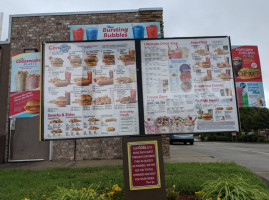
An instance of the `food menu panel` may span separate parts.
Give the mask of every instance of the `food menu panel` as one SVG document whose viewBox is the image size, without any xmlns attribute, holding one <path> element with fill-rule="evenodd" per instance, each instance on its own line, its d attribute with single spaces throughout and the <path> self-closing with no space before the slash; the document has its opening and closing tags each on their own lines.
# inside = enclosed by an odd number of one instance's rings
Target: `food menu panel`
<svg viewBox="0 0 269 200">
<path fill-rule="evenodd" d="M 233 72 L 232 65 L 230 43 L 228 37 L 217 37 L 215 38 L 201 38 L 179 39 L 147 40 L 141 41 L 141 49 L 143 92 L 144 114 L 145 134 L 181 133 L 204 132 L 239 131 Z"/>
<path fill-rule="evenodd" d="M 13 54 L 12 57 L 11 80 L 10 89 L 10 95 L 9 118 L 18 118 L 35 117 L 39 116 L 40 112 L 40 53 L 24 53 L 20 54 Z"/>
<path fill-rule="evenodd" d="M 259 56 L 258 47 L 256 46 L 232 46 L 233 63 L 235 75 L 236 88 L 237 94 L 238 103 L 238 107 L 265 107 L 266 105 L 265 101 L 263 85 L 262 80 L 262 74 Z"/>
<path fill-rule="evenodd" d="M 137 87 L 136 66 L 135 41 L 108 41 L 103 42 L 44 43 L 43 48 L 43 103 L 42 107 L 43 127 L 43 139 L 55 139 L 76 138 L 99 137 L 130 135 L 139 135 L 139 125 L 137 95 Z"/>
</svg>

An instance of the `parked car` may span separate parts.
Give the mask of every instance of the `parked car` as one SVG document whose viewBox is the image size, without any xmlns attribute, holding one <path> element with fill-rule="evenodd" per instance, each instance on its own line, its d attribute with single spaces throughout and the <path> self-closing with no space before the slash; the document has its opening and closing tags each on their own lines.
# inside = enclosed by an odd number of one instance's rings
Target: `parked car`
<svg viewBox="0 0 269 200">
<path fill-rule="evenodd" d="M 170 143 L 172 146 L 173 142 L 183 142 L 185 144 L 190 143 L 192 146 L 194 143 L 194 135 L 192 134 L 171 134 L 173 135 L 169 135 Z"/>
</svg>

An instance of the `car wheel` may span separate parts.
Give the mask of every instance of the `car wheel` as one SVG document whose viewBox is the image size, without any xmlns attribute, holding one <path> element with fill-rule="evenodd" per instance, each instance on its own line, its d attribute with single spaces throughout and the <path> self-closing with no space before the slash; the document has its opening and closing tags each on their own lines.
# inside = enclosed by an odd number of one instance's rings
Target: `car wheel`
<svg viewBox="0 0 269 200">
<path fill-rule="evenodd" d="M 190 145 L 193 145 L 194 143 L 194 141 L 192 141 L 191 140 Z"/>
<path fill-rule="evenodd" d="M 170 145 L 174 144 L 172 143 L 174 142 L 170 141 Z"/>
<path fill-rule="evenodd" d="M 188 144 L 186 143 L 188 142 L 184 142 L 184 145 Z"/>
</svg>

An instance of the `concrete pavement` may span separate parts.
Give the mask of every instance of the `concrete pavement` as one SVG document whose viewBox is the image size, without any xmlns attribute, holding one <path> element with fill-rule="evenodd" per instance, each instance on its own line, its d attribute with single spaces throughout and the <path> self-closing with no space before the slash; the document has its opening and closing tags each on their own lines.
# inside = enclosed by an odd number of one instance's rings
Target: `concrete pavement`
<svg viewBox="0 0 269 200">
<path fill-rule="evenodd" d="M 119 159 L 115 159 L 117 160 L 94 160 L 72 161 L 45 161 L 31 162 L 9 163 L 0 164 L 0 169 L 19 170 L 42 170 L 54 168 L 64 168 L 87 167 L 107 166 L 114 165 L 123 165 L 123 160 Z M 175 146 L 171 145 L 170 146 L 170 158 L 164 158 L 164 162 L 169 163 L 192 162 L 217 162 L 218 160 L 208 155 L 200 153 L 185 149 L 185 150 L 180 152 L 176 151 L 176 150 Z"/>
</svg>

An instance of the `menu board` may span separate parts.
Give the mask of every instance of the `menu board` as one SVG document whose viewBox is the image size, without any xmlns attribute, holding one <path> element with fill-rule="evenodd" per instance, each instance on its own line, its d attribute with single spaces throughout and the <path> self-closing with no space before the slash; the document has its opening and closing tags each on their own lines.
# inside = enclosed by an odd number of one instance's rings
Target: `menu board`
<svg viewBox="0 0 269 200">
<path fill-rule="evenodd" d="M 204 38 L 141 40 L 141 61 L 143 93 L 145 134 L 151 134 L 178 133 L 236 131 L 239 130 L 235 90 L 229 37 L 209 37 Z"/>
<path fill-rule="evenodd" d="M 43 80 L 42 113 L 42 121 L 43 139 L 47 140 L 58 139 L 100 137 L 130 135 L 139 135 L 139 124 L 137 94 L 136 59 L 135 50 L 135 41 L 108 41 L 104 42 L 81 42 L 59 43 L 43 43 Z"/>
</svg>

